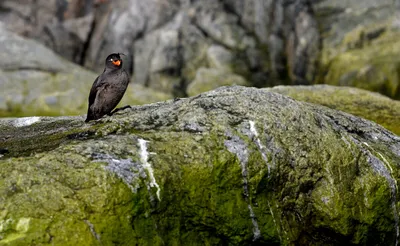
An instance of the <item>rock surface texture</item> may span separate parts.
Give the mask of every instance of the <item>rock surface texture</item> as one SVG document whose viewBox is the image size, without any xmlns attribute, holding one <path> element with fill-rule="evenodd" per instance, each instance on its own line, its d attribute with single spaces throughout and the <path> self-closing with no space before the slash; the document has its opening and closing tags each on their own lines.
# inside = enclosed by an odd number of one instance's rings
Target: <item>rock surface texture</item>
<svg viewBox="0 0 400 246">
<path fill-rule="evenodd" d="M 400 155 L 400 138 L 375 123 L 329 108 L 294 100 L 285 96 L 260 89 L 240 87 L 224 87 L 195 97 L 135 107 L 120 112 L 115 115 L 90 124 L 83 124 L 84 117 L 66 117 L 54 118 L 38 117 L 0 120 L 0 245 L 204 245 L 254 245 L 259 244 L 282 245 L 397 245 L 399 237 L 399 197 L 398 190 Z"/>
<path fill-rule="evenodd" d="M 272 88 L 268 88 L 269 91 L 286 95 L 296 100 L 303 101 L 326 106 L 330 108 L 346 112 L 375 122 L 383 126 L 398 135 L 400 135 L 400 102 L 389 98 L 380 94 L 360 89 L 340 86 L 320 85 L 315 85 L 313 86 L 277 86 Z"/>
<path fill-rule="evenodd" d="M 400 99 L 400 81 L 398 72 L 400 52 L 400 2 L 391 0 L 348 1 L 344 0 L 297 0 L 289 1 L 245 0 L 200 1 L 178 0 L 121 0 L 117 1 L 103 0 L 25 0 L 21 1 L 3 0 L 0 4 L 0 20 L 12 31 L 39 40 L 66 58 L 98 72 L 102 71 L 104 57 L 111 53 L 122 52 L 127 55 L 127 70 L 132 73 L 135 81 L 139 84 L 179 96 L 204 92 L 215 82 L 214 88 L 220 85 L 210 77 L 198 76 L 205 69 L 211 69 L 215 73 L 238 77 L 249 85 L 261 87 L 283 84 L 308 84 L 323 83 L 337 85 L 353 86 L 379 92 L 394 98 Z M 197 83 L 193 90 L 192 82 Z M 203 89 L 200 82 L 204 83 Z"/>
</svg>

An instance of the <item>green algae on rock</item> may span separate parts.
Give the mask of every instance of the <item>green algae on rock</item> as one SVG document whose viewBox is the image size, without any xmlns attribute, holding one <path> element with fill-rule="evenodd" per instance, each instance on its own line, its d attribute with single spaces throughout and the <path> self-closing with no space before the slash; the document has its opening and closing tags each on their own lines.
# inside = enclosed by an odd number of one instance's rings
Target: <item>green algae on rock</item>
<svg viewBox="0 0 400 246">
<path fill-rule="evenodd" d="M 260 244 L 283 245 L 321 245 L 354 244 L 395 245 L 398 239 L 398 189 L 400 154 L 400 138 L 375 123 L 338 111 L 316 105 L 296 101 L 285 96 L 260 89 L 238 87 L 225 87 L 190 98 L 134 107 L 98 121 L 85 125 L 82 117 L 24 119 L 21 123 L 14 120 L 0 121 L 0 149 L 7 150 L 0 159 L 0 245 L 166 245 L 251 245 Z M 56 146 L 43 148 L 46 140 L 36 138 L 50 132 L 60 134 Z M 14 138 L 18 142 L 31 141 L 29 151 L 14 143 Z"/>
<path fill-rule="evenodd" d="M 338 46 L 327 45 L 322 51 L 321 65 L 322 69 L 319 72 L 319 82 L 334 85 L 358 87 L 364 89 L 381 93 L 395 99 L 400 99 L 400 82 L 398 74 L 398 69 L 400 62 L 400 44 L 399 40 L 400 34 L 398 27 L 395 27 L 397 19 L 393 18 L 378 22 L 369 23 L 368 25 L 362 25 L 348 31 Z"/>
<path fill-rule="evenodd" d="M 398 135 L 400 135 L 400 102 L 389 98 L 380 94 L 360 89 L 349 87 L 341 87 L 326 85 L 316 85 L 312 86 L 281 86 L 265 89 L 265 90 L 278 93 L 292 97 L 293 99 L 323 105 L 333 109 L 340 110 L 375 122 Z"/>
</svg>

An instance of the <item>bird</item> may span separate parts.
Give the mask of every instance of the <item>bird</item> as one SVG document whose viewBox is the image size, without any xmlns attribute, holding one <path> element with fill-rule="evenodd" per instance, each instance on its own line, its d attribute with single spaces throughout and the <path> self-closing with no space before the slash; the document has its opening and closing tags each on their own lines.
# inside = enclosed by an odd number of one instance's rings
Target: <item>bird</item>
<svg viewBox="0 0 400 246">
<path fill-rule="evenodd" d="M 88 103 L 88 108 L 86 122 L 99 119 L 105 115 L 112 115 L 112 111 L 118 104 L 121 100 L 128 86 L 129 82 L 129 77 L 126 71 L 122 67 L 123 62 L 120 56 L 123 53 L 113 53 L 108 55 L 105 61 L 105 68 L 102 74 L 99 75 L 94 81 L 89 94 Z"/>
</svg>

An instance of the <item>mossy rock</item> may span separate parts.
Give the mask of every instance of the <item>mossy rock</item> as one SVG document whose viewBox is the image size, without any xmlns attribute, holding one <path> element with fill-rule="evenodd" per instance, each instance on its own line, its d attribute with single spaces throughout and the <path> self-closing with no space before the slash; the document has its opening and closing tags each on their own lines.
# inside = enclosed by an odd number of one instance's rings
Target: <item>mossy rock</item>
<svg viewBox="0 0 400 246">
<path fill-rule="evenodd" d="M 321 106 L 297 101 L 285 96 L 260 89 L 237 87 L 225 87 L 190 98 L 134 107 L 85 125 L 83 117 L 43 117 L 0 120 L 0 245 L 255 245 L 393 245 L 398 239 L 398 189 L 400 154 L 400 138 L 375 123 Z"/>
<path fill-rule="evenodd" d="M 400 81 L 399 77 L 400 57 L 400 32 L 396 29 L 392 27 L 392 22 L 388 20 L 385 22 L 372 24 L 367 26 L 361 26 L 348 33 L 338 47 L 328 47 L 323 50 L 323 54 L 321 60 L 322 69 L 319 78 L 319 82 L 334 85 L 357 87 L 360 88 L 381 93 L 395 99 L 400 99 Z"/>
<path fill-rule="evenodd" d="M 266 90 L 289 96 L 297 100 L 323 105 L 333 109 L 339 110 L 367 119 L 375 122 L 398 135 L 400 135 L 400 102 L 389 98 L 380 94 L 360 89 L 349 87 L 341 87 L 325 85 L 317 85 L 313 86 L 279 86 L 266 89 Z"/>
</svg>

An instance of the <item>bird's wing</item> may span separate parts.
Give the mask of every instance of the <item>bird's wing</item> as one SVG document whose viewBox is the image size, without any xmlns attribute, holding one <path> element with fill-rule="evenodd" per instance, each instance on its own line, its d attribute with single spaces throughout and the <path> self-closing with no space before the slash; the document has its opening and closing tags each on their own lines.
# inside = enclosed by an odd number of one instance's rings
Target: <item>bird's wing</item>
<svg viewBox="0 0 400 246">
<path fill-rule="evenodd" d="M 100 79 L 99 80 L 100 76 L 98 76 L 95 80 L 90 91 L 89 97 L 88 101 L 89 99 L 89 109 L 90 107 L 93 103 L 94 103 L 98 89 L 105 83 Z"/>
<path fill-rule="evenodd" d="M 92 87 L 90 91 L 88 100 L 89 102 L 87 114 L 87 118 L 86 118 L 85 122 L 87 122 L 96 118 L 96 109 L 93 109 L 92 106 L 95 102 L 98 92 L 104 89 L 105 81 L 101 80 L 101 75 L 97 77 L 93 83 Z"/>
</svg>

